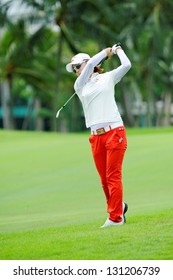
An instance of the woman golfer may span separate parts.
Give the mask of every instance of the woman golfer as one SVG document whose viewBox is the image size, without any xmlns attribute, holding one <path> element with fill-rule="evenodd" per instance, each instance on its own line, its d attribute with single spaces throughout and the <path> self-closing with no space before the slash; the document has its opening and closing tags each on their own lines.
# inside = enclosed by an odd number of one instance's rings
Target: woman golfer
<svg viewBox="0 0 173 280">
<path fill-rule="evenodd" d="M 107 205 L 107 211 L 109 216 L 105 223 L 100 227 L 103 227 L 122 225 L 125 223 L 125 214 L 128 208 L 127 204 L 123 202 L 122 168 L 123 159 L 127 146 L 126 132 L 114 97 L 114 87 L 128 71 L 131 67 L 131 63 L 119 43 L 110 48 L 110 47 L 103 50 L 92 57 L 85 53 L 79 53 L 72 58 L 70 63 L 66 65 L 67 71 L 76 73 L 77 77 L 74 86 L 75 91 L 81 101 L 83 108 L 85 117 L 86 127 L 91 129 L 91 135 L 89 139 L 95 164 L 100 177 L 101 182 L 106 199 Z M 116 53 L 120 60 L 121 65 L 114 70 L 104 73 L 99 64 L 104 59 L 112 57 Z"/>
</svg>

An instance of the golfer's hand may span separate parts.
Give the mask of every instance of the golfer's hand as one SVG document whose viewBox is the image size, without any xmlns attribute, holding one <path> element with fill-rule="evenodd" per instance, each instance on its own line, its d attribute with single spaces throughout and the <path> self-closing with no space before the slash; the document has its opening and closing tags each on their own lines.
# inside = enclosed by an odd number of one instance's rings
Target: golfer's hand
<svg viewBox="0 0 173 280">
<path fill-rule="evenodd" d="M 117 54 L 117 50 L 121 49 L 119 50 L 123 49 L 121 47 L 121 43 L 116 43 L 118 44 L 113 45 L 111 49 L 113 54 Z"/>
<path fill-rule="evenodd" d="M 110 48 L 106 48 L 105 50 L 107 54 L 108 59 L 109 58 L 113 56 L 115 54 L 112 52 L 112 48 L 108 47 Z"/>
</svg>

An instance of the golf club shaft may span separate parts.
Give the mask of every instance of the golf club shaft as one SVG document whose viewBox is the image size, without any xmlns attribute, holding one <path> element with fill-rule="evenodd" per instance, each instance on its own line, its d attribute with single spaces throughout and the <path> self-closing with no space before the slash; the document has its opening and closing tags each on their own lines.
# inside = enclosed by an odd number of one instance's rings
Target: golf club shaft
<svg viewBox="0 0 173 280">
<path fill-rule="evenodd" d="M 56 114 L 56 118 L 58 118 L 60 112 L 66 105 L 74 96 L 76 93 L 74 92 L 71 96 L 64 104 L 57 112 Z"/>
<path fill-rule="evenodd" d="M 65 107 L 68 102 L 73 98 L 76 93 L 74 92 L 71 96 L 64 104 L 60 109 L 61 110 Z"/>
</svg>

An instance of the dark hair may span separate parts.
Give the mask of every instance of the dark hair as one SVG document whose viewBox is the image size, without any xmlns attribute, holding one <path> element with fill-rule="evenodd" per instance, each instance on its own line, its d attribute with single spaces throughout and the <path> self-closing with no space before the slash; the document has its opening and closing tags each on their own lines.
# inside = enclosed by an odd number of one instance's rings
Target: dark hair
<svg viewBox="0 0 173 280">
<path fill-rule="evenodd" d="M 104 70 L 104 69 L 97 65 L 97 66 L 94 67 L 94 73 L 98 72 L 100 75 Z"/>
</svg>

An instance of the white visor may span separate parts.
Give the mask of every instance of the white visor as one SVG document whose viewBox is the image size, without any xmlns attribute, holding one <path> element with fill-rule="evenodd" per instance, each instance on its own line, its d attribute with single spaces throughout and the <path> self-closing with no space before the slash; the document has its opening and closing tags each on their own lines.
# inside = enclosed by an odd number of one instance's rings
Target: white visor
<svg viewBox="0 0 173 280">
<path fill-rule="evenodd" d="M 71 59 L 71 62 L 66 65 L 66 70 L 69 72 L 73 72 L 73 70 L 72 65 L 79 64 L 85 61 L 85 60 L 89 60 L 90 58 L 90 56 L 88 54 L 84 53 L 80 53 L 76 55 Z"/>
</svg>

